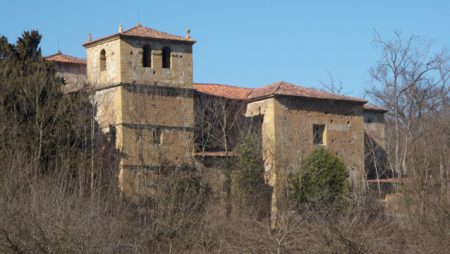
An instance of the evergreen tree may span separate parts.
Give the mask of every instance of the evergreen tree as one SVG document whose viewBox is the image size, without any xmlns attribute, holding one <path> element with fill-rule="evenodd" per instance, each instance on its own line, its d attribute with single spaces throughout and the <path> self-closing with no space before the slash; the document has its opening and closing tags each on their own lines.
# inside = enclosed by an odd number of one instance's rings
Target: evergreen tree
<svg viewBox="0 0 450 254">
<path fill-rule="evenodd" d="M 14 153 L 20 153 L 35 167 L 32 173 L 35 177 L 49 170 L 59 167 L 74 168 L 66 163 L 78 163 L 73 157 L 80 157 L 89 145 L 86 138 L 92 130 L 90 126 L 92 111 L 87 94 L 81 93 L 65 95 L 62 88 L 64 84 L 63 79 L 56 76 L 52 63 L 46 61 L 42 56 L 40 47 L 41 35 L 36 31 L 30 31 L 22 34 L 15 44 L 10 44 L 4 36 L 0 38 L 0 111 L 2 118 L 0 125 L 0 147 L 2 159 L 6 159 Z"/>
<path fill-rule="evenodd" d="M 238 154 L 236 166 L 236 178 L 238 195 L 244 206 L 257 203 L 265 193 L 263 193 L 264 184 L 263 173 L 264 172 L 261 151 L 257 134 L 247 134 L 238 145 L 236 149 Z"/>
</svg>

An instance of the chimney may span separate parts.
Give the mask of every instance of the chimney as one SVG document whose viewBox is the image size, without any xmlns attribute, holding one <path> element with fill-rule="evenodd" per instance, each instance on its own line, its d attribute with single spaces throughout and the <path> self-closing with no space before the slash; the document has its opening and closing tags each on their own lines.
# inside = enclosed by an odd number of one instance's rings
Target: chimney
<svg viewBox="0 0 450 254">
<path fill-rule="evenodd" d="M 189 39 L 191 38 L 190 35 L 191 30 L 188 28 L 186 30 L 186 38 Z"/>
</svg>

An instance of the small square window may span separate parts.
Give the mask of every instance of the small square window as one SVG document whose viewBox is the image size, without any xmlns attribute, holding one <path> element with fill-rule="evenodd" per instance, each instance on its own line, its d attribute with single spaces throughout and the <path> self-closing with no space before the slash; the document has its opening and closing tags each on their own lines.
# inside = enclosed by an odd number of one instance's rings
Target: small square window
<svg viewBox="0 0 450 254">
<path fill-rule="evenodd" d="M 325 125 L 318 124 L 314 124 L 313 127 L 313 144 L 316 145 L 325 145 L 325 140 L 326 142 L 325 136 L 326 138 L 325 129 Z"/>
</svg>

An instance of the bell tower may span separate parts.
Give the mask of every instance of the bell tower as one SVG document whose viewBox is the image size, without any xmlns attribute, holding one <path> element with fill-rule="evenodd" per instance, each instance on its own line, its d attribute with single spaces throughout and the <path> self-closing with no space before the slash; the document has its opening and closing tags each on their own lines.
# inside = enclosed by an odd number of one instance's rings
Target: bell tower
<svg viewBox="0 0 450 254">
<path fill-rule="evenodd" d="M 91 40 L 82 45 L 87 49 L 87 78 L 91 87 L 95 92 L 94 100 L 97 106 L 97 119 L 103 131 L 107 133 L 112 126 L 116 129 L 116 146 L 121 152 L 121 166 L 119 179 L 120 186 L 126 195 L 133 195 L 139 192 L 142 177 L 146 177 L 153 168 L 166 161 L 178 165 L 192 162 L 194 115 L 193 108 L 192 47 L 195 41 L 191 39 L 188 32 L 185 37 L 169 34 L 139 25 L 124 31 L 120 25 L 118 33 L 95 40 Z"/>
</svg>

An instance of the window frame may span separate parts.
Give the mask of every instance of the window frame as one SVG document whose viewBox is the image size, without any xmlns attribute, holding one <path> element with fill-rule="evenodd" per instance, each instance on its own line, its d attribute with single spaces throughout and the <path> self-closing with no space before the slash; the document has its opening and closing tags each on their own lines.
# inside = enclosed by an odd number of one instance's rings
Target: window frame
<svg viewBox="0 0 450 254">
<path fill-rule="evenodd" d="M 142 67 L 147 68 L 152 68 L 153 64 L 152 65 L 153 59 L 152 49 L 150 45 L 144 45 L 142 48 Z"/>
<path fill-rule="evenodd" d="M 104 49 L 103 48 L 100 52 L 99 61 L 100 69 L 101 73 L 102 71 L 106 71 L 107 69 L 107 63 L 106 50 Z"/>
<path fill-rule="evenodd" d="M 326 125 L 325 124 L 321 124 L 317 123 L 319 124 L 313 124 L 312 126 L 312 130 L 313 138 L 312 136 L 313 145 L 327 145 Z M 319 137 L 320 141 L 321 142 L 319 142 L 317 134 L 318 130 L 320 135 Z"/>
<path fill-rule="evenodd" d="M 162 145 L 163 140 L 163 136 L 161 128 L 157 127 L 157 128 L 152 129 L 152 144 L 155 145 L 159 146 Z"/>
<path fill-rule="evenodd" d="M 172 64 L 171 57 L 172 51 L 170 47 L 166 46 L 164 47 L 163 47 L 161 52 L 162 58 L 162 65 L 161 65 L 163 69 L 172 69 Z"/>
</svg>

